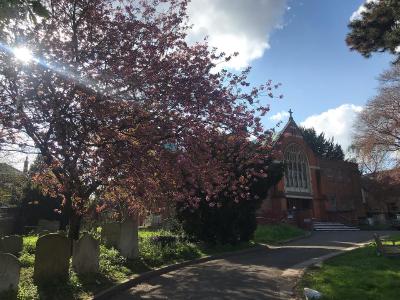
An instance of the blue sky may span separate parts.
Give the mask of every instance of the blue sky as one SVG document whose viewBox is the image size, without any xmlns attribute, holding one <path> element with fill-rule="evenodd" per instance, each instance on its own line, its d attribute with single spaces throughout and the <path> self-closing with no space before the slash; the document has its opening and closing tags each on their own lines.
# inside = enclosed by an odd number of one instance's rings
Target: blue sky
<svg viewBox="0 0 400 300">
<path fill-rule="evenodd" d="M 377 78 L 382 71 L 388 68 L 393 58 L 386 54 L 374 54 L 372 58 L 366 59 L 356 52 L 351 52 L 345 44 L 345 38 L 348 31 L 347 25 L 351 16 L 362 7 L 366 0 L 209 0 L 193 0 L 189 12 L 194 26 L 194 37 L 209 35 L 211 44 L 227 52 L 239 51 L 241 59 L 232 63 L 231 67 L 237 69 L 250 65 L 254 69 L 249 80 L 254 84 L 259 84 L 269 79 L 283 84 L 280 91 L 284 96 L 283 100 L 275 100 L 271 102 L 271 113 L 262 121 L 267 128 L 272 128 L 280 118 L 285 122 L 288 116 L 281 113 L 291 108 L 294 112 L 294 117 L 297 123 L 310 127 L 315 127 L 317 131 L 323 131 L 329 136 L 333 136 L 346 149 L 350 142 L 352 125 L 357 114 L 368 99 L 376 95 Z"/>
<path fill-rule="evenodd" d="M 285 13 L 283 29 L 273 31 L 270 41 L 271 48 L 267 50 L 261 59 L 256 60 L 252 63 L 253 69 L 252 82 L 260 82 L 266 77 L 282 82 L 282 92 L 285 97 L 284 101 L 272 102 L 273 113 L 290 108 L 294 110 L 296 119 L 301 122 L 311 115 L 318 114 L 346 103 L 358 105 L 364 105 L 366 101 L 376 93 L 377 82 L 376 78 L 383 70 L 389 66 L 392 58 L 385 54 L 376 54 L 367 60 L 356 52 L 350 52 L 344 41 L 347 31 L 347 26 L 350 16 L 364 2 L 360 0 L 350 0 L 328 1 L 315 0 L 297 1 L 293 0 L 288 2 L 290 9 Z M 266 120 L 266 124 L 272 123 Z"/>
</svg>

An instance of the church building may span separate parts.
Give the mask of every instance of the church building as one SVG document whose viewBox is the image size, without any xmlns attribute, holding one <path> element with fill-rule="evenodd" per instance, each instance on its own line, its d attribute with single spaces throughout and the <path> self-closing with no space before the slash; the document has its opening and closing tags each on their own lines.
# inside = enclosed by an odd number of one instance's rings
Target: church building
<svg viewBox="0 0 400 300">
<path fill-rule="evenodd" d="M 305 141 L 300 130 L 294 120 L 290 110 L 290 117 L 286 125 L 276 138 L 274 147 L 277 151 L 277 161 L 284 163 L 284 175 L 280 182 L 270 191 L 268 197 L 263 202 L 258 214 L 258 219 L 260 223 L 280 222 L 286 219 L 293 222 L 302 227 L 310 227 L 313 222 L 320 221 L 338 222 L 348 224 L 356 224 L 366 217 L 361 190 L 361 178 L 357 164 L 345 161 L 325 159 L 317 156 Z"/>
</svg>

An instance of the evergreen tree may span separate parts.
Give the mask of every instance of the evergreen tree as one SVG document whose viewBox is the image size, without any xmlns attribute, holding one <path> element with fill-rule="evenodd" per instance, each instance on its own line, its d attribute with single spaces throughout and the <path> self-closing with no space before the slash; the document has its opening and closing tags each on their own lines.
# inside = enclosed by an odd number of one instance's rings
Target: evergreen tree
<svg viewBox="0 0 400 300">
<path fill-rule="evenodd" d="M 333 138 L 329 139 L 326 138 L 324 133 L 317 134 L 314 128 L 308 128 L 300 127 L 303 137 L 306 142 L 310 147 L 316 155 L 322 158 L 333 160 L 344 160 L 344 153 L 341 146 L 339 144 L 335 143 Z"/>
<path fill-rule="evenodd" d="M 364 12 L 361 12 L 361 17 L 352 20 L 348 26 L 350 30 L 345 41 L 351 50 L 356 50 L 366 57 L 370 57 L 373 52 L 388 52 L 395 55 L 400 59 L 398 48 L 400 45 L 400 1 L 396 0 L 380 0 L 364 3 Z"/>
</svg>

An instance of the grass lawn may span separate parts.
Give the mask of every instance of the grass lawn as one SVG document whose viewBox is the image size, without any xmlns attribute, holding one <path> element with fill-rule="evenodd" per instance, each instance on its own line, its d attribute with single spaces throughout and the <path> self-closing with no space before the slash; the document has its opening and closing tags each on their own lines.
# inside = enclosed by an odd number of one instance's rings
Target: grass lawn
<svg viewBox="0 0 400 300">
<path fill-rule="evenodd" d="M 259 225 L 255 233 L 254 238 L 255 243 L 269 243 L 274 244 L 294 238 L 304 236 L 307 232 L 299 228 L 285 224 L 281 224 L 277 225 Z"/>
<path fill-rule="evenodd" d="M 375 244 L 371 244 L 367 246 L 333 258 L 326 261 L 321 268 L 312 268 L 307 271 L 300 283 L 298 289 L 300 294 L 305 286 L 319 291 L 324 295 L 323 299 L 334 299 L 341 300 L 345 299 L 360 300 L 395 300 L 400 299 L 400 257 L 395 258 L 377 257 Z M 397 244 L 400 245 L 400 236 L 395 236 L 394 239 L 397 240 Z"/>
<path fill-rule="evenodd" d="M 135 260 L 128 260 L 119 255 L 118 250 L 110 249 L 103 245 L 100 246 L 100 274 L 77 275 L 71 268 L 68 282 L 53 281 L 45 285 L 38 286 L 32 281 L 35 251 L 37 236 L 32 235 L 23 237 L 23 250 L 19 258 L 22 266 L 18 293 L 0 294 L 0 300 L 6 300 L 17 299 L 21 300 L 42 299 L 56 300 L 73 299 L 89 299 L 95 294 L 111 286 L 128 279 L 133 276 L 162 266 L 215 254 L 244 249 L 255 246 L 259 242 L 277 242 L 299 235 L 303 235 L 304 231 L 283 225 L 273 225 L 269 226 L 263 225 L 257 229 L 254 241 L 237 245 L 220 245 L 212 248 L 208 248 L 202 245 L 178 240 L 171 245 L 162 246 L 153 242 L 152 238 L 162 235 L 174 235 L 170 232 L 162 230 L 139 230 L 139 242 L 140 258 Z"/>
</svg>

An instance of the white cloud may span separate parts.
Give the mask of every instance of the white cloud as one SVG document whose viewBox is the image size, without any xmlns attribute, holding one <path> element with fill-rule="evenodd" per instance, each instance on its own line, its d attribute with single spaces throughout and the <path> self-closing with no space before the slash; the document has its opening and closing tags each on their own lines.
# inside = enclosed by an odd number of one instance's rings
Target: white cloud
<svg viewBox="0 0 400 300">
<path fill-rule="evenodd" d="M 269 119 L 276 122 L 279 122 L 289 117 L 289 113 L 286 111 L 282 111 L 280 112 L 279 112 L 271 116 Z"/>
<path fill-rule="evenodd" d="M 361 17 L 362 11 L 363 13 L 366 9 L 364 5 L 366 4 L 364 3 L 376 2 L 380 1 L 378 0 L 367 0 L 355 11 L 354 11 L 350 18 L 350 21 L 357 20 L 355 19 L 360 19 Z"/>
<path fill-rule="evenodd" d="M 301 122 L 301 126 L 308 128 L 313 128 L 319 133 L 324 132 L 326 137 L 330 138 L 331 137 L 342 146 L 343 150 L 346 152 L 351 143 L 352 130 L 355 119 L 358 113 L 362 111 L 363 107 L 350 104 L 344 104 L 334 109 L 330 109 L 317 115 L 313 115 L 305 119 L 305 121 Z"/>
<path fill-rule="evenodd" d="M 188 11 L 193 28 L 189 35 L 189 40 L 197 41 L 202 40 L 205 36 L 209 37 L 210 46 L 215 47 L 228 54 L 232 54 L 237 51 L 240 55 L 234 58 L 228 63 L 228 67 L 236 69 L 240 69 L 248 66 L 250 62 L 263 56 L 264 52 L 270 47 L 269 42 L 270 33 L 279 26 L 283 15 L 287 8 L 286 4 L 287 0 L 191 0 Z"/>
</svg>

